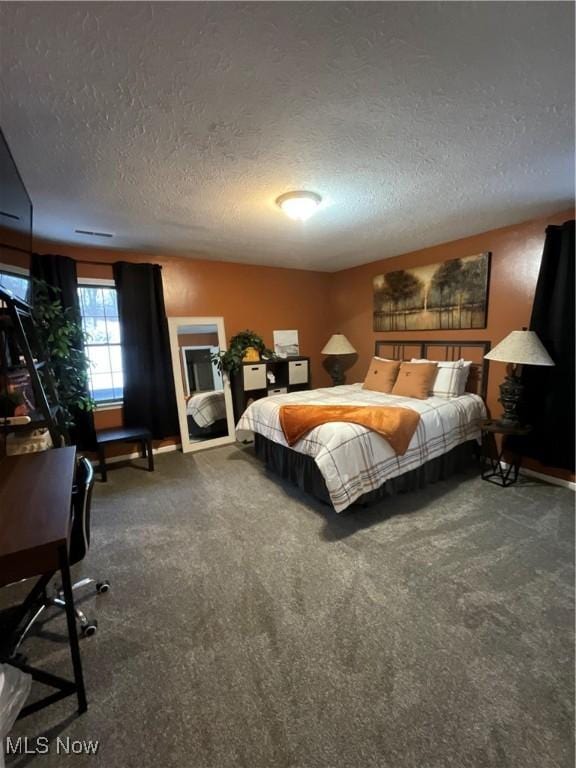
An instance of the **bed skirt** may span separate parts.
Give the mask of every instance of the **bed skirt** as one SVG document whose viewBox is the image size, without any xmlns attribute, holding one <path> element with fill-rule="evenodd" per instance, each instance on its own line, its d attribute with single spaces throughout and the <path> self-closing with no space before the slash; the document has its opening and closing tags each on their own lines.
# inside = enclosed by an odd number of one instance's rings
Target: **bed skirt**
<svg viewBox="0 0 576 768">
<path fill-rule="evenodd" d="M 362 495 L 350 506 L 370 504 L 396 494 L 416 490 L 470 468 L 478 447 L 476 441 L 469 441 L 454 448 L 447 453 L 433 459 L 414 470 L 388 480 L 379 488 Z M 272 472 L 323 502 L 331 505 L 331 501 L 323 478 L 313 458 L 276 443 L 256 433 L 254 445 L 256 454 Z"/>
</svg>

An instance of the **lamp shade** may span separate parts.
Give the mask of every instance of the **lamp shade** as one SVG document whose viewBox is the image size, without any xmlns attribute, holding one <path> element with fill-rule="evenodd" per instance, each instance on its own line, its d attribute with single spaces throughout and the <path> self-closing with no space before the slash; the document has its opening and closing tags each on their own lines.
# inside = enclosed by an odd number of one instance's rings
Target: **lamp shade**
<svg viewBox="0 0 576 768">
<path fill-rule="evenodd" d="M 327 355 L 341 355 L 352 354 L 356 352 L 355 348 L 354 348 L 343 334 L 333 334 L 320 353 Z"/>
<path fill-rule="evenodd" d="M 506 337 L 489 352 L 485 356 L 486 359 L 490 360 L 517 364 L 528 365 L 555 366 L 555 364 L 535 332 L 526 330 L 512 332 Z"/>
</svg>

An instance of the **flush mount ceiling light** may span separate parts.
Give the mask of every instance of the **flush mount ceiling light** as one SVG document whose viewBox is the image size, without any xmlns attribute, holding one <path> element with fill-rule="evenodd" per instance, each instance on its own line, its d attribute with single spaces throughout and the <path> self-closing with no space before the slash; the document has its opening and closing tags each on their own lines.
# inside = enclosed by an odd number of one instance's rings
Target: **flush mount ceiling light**
<svg viewBox="0 0 576 768">
<path fill-rule="evenodd" d="M 276 203 L 286 215 L 295 220 L 305 221 L 315 212 L 321 201 L 320 195 L 310 191 L 292 191 L 284 194 L 277 198 Z"/>
</svg>

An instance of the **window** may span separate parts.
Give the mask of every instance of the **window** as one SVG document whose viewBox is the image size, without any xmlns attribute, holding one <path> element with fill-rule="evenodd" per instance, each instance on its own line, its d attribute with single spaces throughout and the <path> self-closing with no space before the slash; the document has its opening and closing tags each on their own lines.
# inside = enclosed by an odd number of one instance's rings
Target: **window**
<svg viewBox="0 0 576 768">
<path fill-rule="evenodd" d="M 28 277 L 24 274 L 1 267 L 0 268 L 0 287 L 1 287 L 9 291 L 16 297 L 26 301 L 28 297 L 28 293 L 30 281 Z"/>
<path fill-rule="evenodd" d="M 92 396 L 97 403 L 103 403 L 121 400 L 123 396 L 123 379 L 120 337 L 120 327 L 118 315 L 116 288 L 106 285 L 94 285 L 79 285 L 78 290 L 83 327 L 88 336 L 86 344 L 86 352 L 91 364 L 89 375 L 89 385 Z"/>
</svg>

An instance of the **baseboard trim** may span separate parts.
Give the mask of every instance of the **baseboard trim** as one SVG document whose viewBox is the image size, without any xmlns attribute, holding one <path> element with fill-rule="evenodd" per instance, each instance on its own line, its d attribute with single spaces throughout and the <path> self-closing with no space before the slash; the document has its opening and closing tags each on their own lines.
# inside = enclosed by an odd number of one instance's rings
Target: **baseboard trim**
<svg viewBox="0 0 576 768">
<path fill-rule="evenodd" d="M 576 491 L 576 482 L 570 481 L 523 467 L 521 467 L 519 474 L 525 476 L 534 478 L 550 484 L 556 485 L 567 488 L 573 491 Z M 510 466 L 507 462 L 501 461 L 501 465 L 505 470 Z"/>
<path fill-rule="evenodd" d="M 533 477 L 547 483 L 564 487 L 576 492 L 576 482 L 567 480 L 526 468 L 520 468 L 520 474 L 531 477 Z"/>
<path fill-rule="evenodd" d="M 127 454 L 106 458 L 106 464 L 108 465 L 127 461 L 143 457 L 141 453 L 136 451 L 129 454 Z M 181 444 L 175 444 L 171 445 L 162 446 L 153 449 L 153 455 L 157 454 L 173 452 L 181 449 Z M 93 459 L 92 463 L 95 468 L 99 468 L 99 463 L 98 459 Z"/>
</svg>

